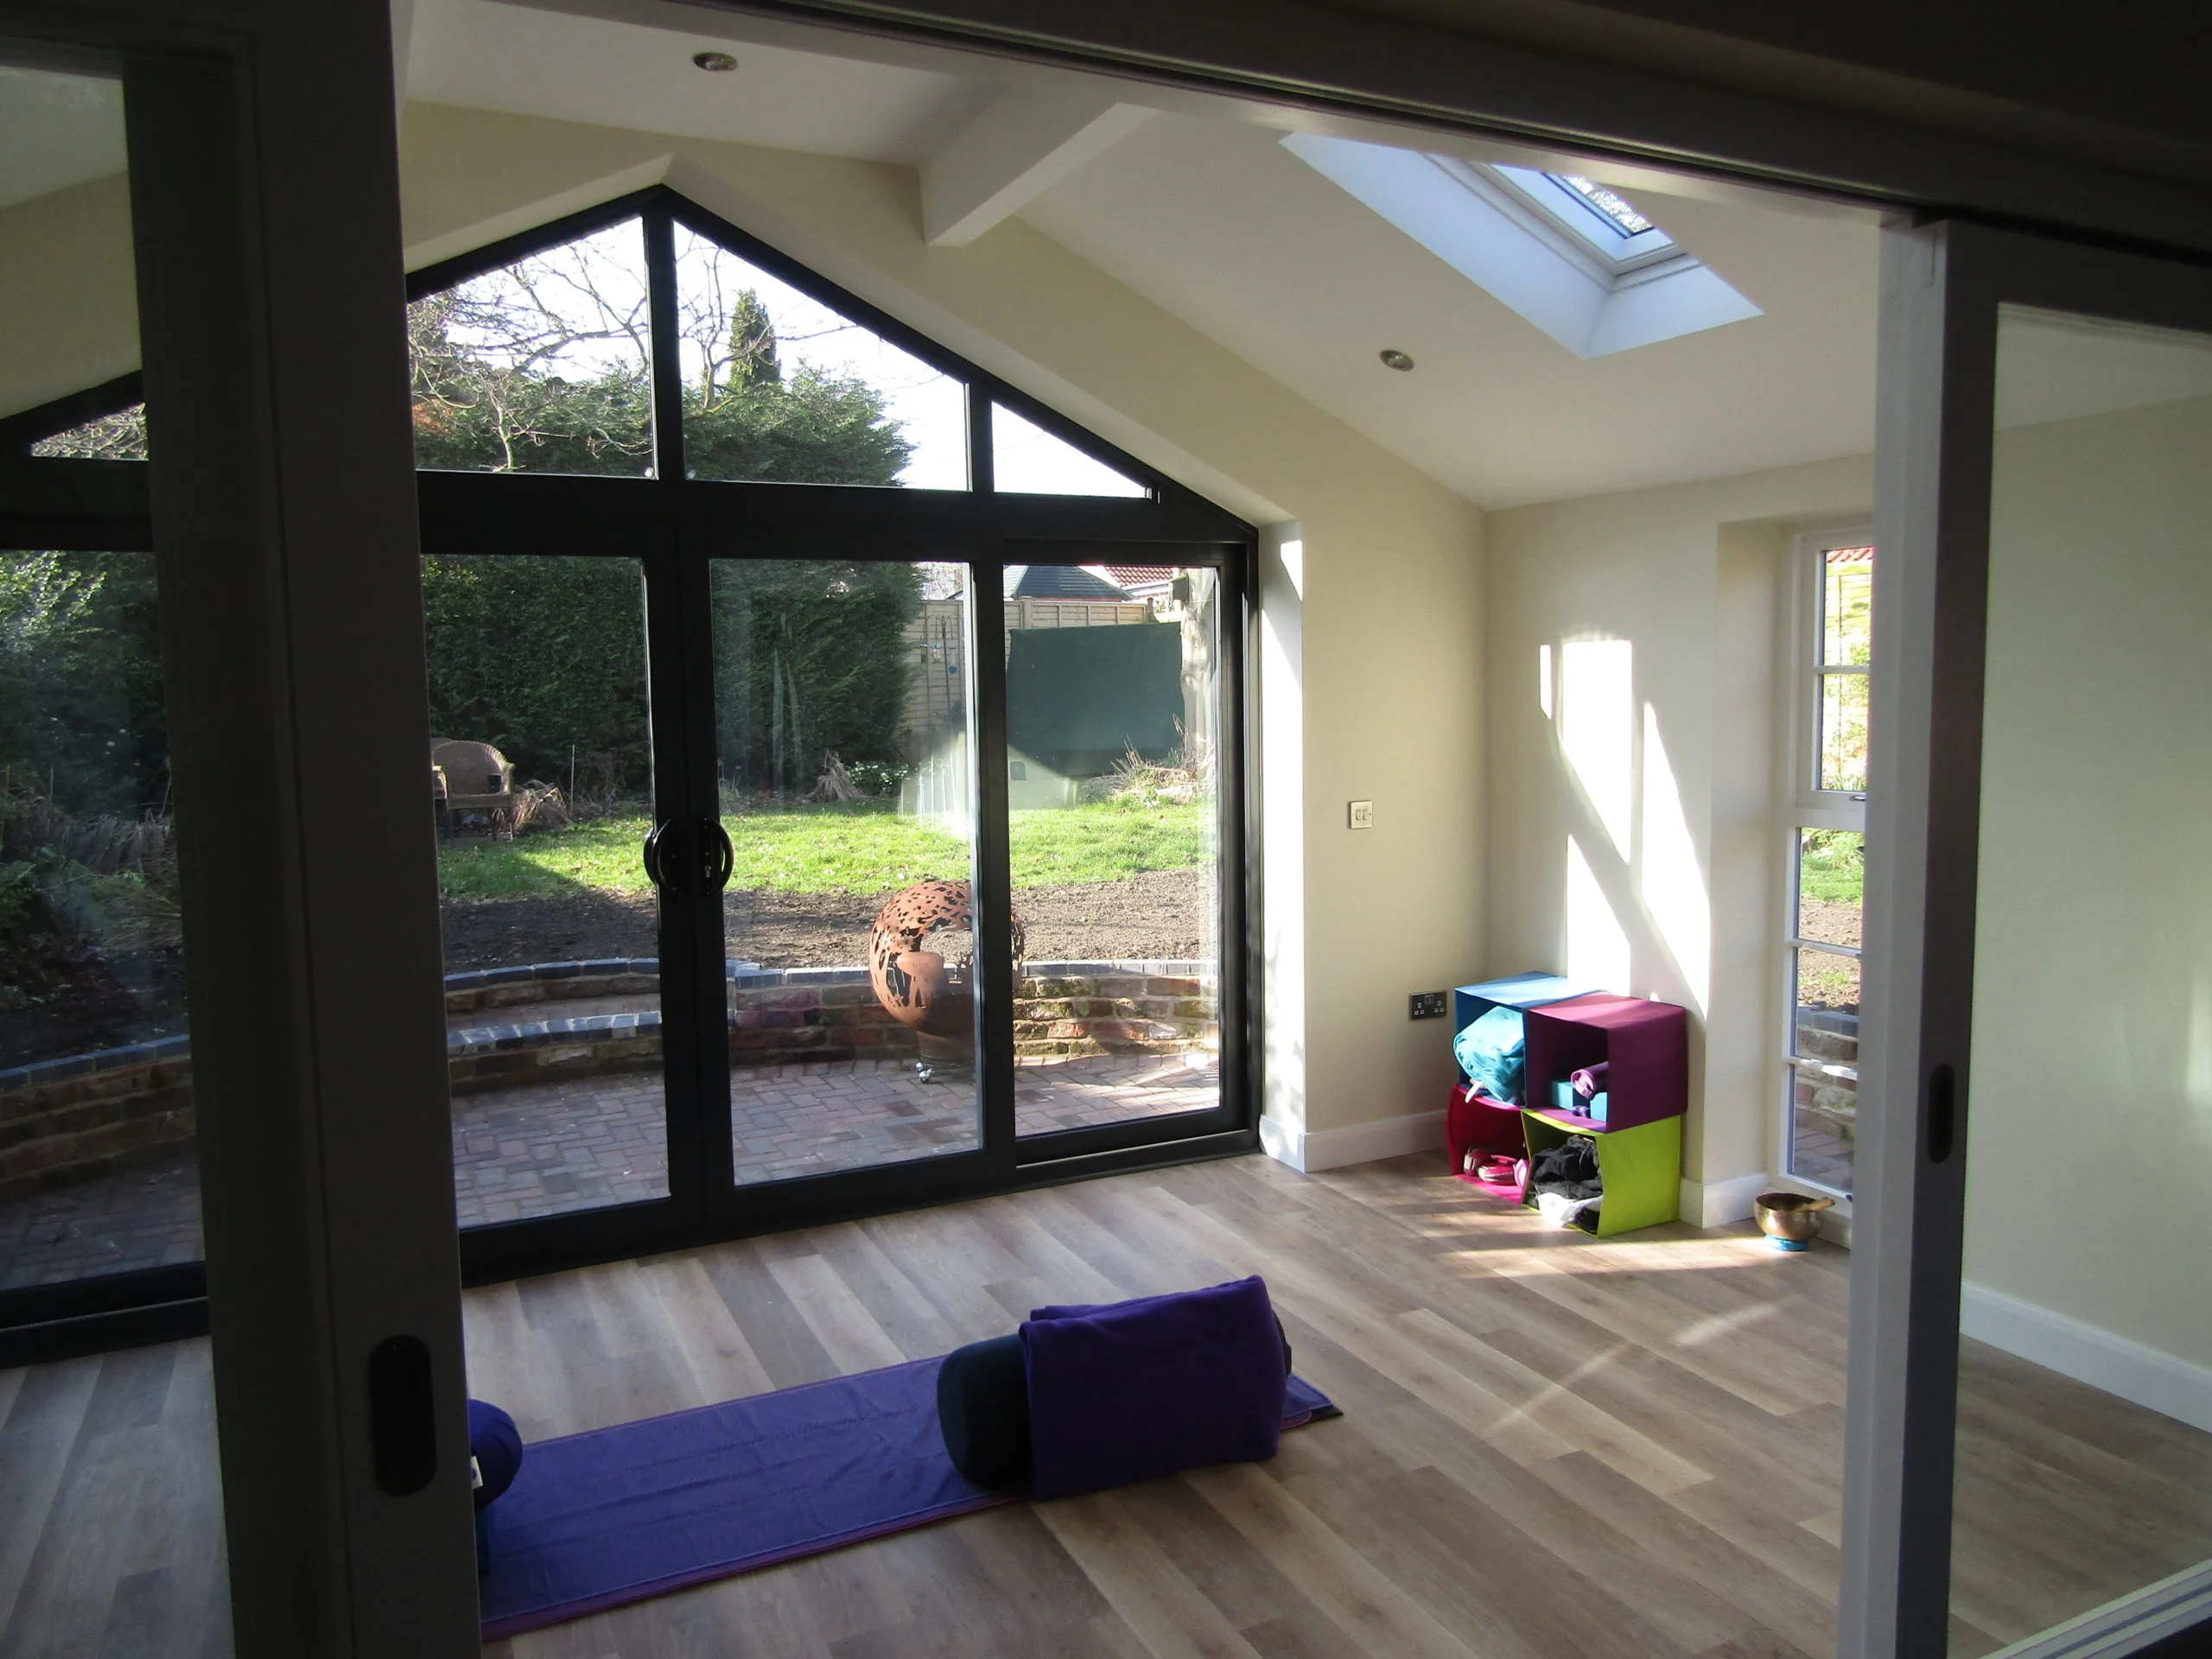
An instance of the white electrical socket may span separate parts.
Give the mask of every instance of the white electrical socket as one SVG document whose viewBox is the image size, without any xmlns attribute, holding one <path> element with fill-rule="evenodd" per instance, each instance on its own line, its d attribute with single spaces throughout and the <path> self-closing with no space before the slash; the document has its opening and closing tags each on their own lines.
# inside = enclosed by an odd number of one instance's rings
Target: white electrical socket
<svg viewBox="0 0 2212 1659">
<path fill-rule="evenodd" d="M 1370 800 L 1357 800 L 1348 803 L 1349 827 L 1353 830 L 1371 829 L 1374 823 L 1374 803 Z"/>
</svg>

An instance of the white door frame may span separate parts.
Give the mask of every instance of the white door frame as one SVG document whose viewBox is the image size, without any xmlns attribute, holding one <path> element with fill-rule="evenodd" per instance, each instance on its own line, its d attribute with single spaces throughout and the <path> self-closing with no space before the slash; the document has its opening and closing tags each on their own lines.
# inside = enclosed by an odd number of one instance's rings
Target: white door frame
<svg viewBox="0 0 2212 1659">
<path fill-rule="evenodd" d="M 1961 1287 L 1968 1116 L 1986 605 L 1999 307 L 2011 304 L 2212 334 L 2212 268 L 1957 221 L 1885 230 L 1877 455 L 1875 652 L 1869 818 L 1861 1099 L 1847 1402 L 1840 1654 L 1847 1659 L 1942 1659 L 1947 1649 Z M 2107 1630 L 2099 1654 L 2129 1653 L 2170 1629 L 2174 1608 L 2150 1592 L 2128 1610 L 2139 1642 Z M 2184 1574 L 2173 1593 L 2202 1592 Z"/>
<path fill-rule="evenodd" d="M 67 9 L 0 0 L 0 40 L 15 60 L 122 74 L 143 355 L 149 408 L 153 522 L 181 870 L 210 1319 L 235 1651 L 241 1656 L 461 1656 L 479 1651 L 432 821 L 424 782 L 427 710 L 405 340 L 390 18 L 385 0 L 110 0 Z M 396 1337 L 427 1363 L 400 1369 L 380 1440 L 372 1432 L 371 1354 Z"/>
</svg>

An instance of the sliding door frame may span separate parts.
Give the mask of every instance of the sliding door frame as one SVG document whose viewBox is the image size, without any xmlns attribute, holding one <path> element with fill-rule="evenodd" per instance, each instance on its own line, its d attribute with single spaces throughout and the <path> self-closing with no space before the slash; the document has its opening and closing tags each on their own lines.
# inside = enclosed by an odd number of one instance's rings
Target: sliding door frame
<svg viewBox="0 0 2212 1659">
<path fill-rule="evenodd" d="M 134 471 L 135 523 L 118 522 L 114 471 L 74 475 L 86 540 L 151 548 L 156 556 L 194 1049 L 207 1300 L 232 1646 L 239 1656 L 475 1654 L 480 1645 L 470 1529 L 462 1341 L 439 1004 L 434 850 L 422 810 L 422 643 L 397 276 L 401 248 L 389 14 L 379 0 L 334 0 L 309 10 L 259 0 L 118 0 L 68 7 L 0 1 L 9 61 L 121 75 L 137 308 L 146 381 L 162 404 L 151 465 Z M 58 529 L 73 515 L 35 481 L 72 479 L 9 461 L 0 469 Z"/>
<path fill-rule="evenodd" d="M 1947 1651 L 1974 959 L 1996 368 L 1999 308 L 2018 306 L 2212 335 L 2212 265 L 1953 220 L 1893 225 L 1884 232 L 1877 473 L 1875 645 L 1866 911 L 1866 1006 L 1877 1109 L 1861 1115 L 1861 1182 L 1855 1215 L 1847 1433 L 1840 1654 L 1847 1659 L 1942 1659 Z M 2110 1615 L 2113 1655 L 2137 1650 L 2204 1611 L 2139 1598 Z"/>
</svg>

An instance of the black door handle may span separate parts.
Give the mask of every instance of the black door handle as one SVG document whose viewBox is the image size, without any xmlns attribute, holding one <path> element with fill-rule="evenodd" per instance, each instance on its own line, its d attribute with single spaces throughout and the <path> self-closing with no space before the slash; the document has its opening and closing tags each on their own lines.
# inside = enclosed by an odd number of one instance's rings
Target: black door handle
<svg viewBox="0 0 2212 1659">
<path fill-rule="evenodd" d="M 734 846 L 725 828 L 717 817 L 702 820 L 704 831 L 706 893 L 721 892 L 726 886 L 734 870 Z"/>
<path fill-rule="evenodd" d="M 1955 1147 L 1956 1129 L 1955 1079 L 1952 1066 L 1946 1064 L 1936 1065 L 1929 1077 L 1927 1093 L 1927 1155 L 1931 1162 L 1940 1164 L 1948 1161 Z"/>
<path fill-rule="evenodd" d="M 425 1343 L 412 1335 L 394 1335 L 377 1344 L 369 1359 L 369 1411 L 374 1478 L 379 1489 L 389 1495 L 406 1497 L 429 1485 L 437 1469 L 431 1357 Z"/>
<path fill-rule="evenodd" d="M 728 834 L 717 819 L 703 818 L 698 821 L 700 861 L 696 871 L 700 884 L 695 895 L 678 892 L 677 896 L 702 896 L 721 891 L 734 871 L 734 847 Z M 671 821 L 657 824 L 645 838 L 641 855 L 644 870 L 657 890 L 670 889 L 674 871 L 669 861 L 670 842 L 677 826 Z"/>
</svg>

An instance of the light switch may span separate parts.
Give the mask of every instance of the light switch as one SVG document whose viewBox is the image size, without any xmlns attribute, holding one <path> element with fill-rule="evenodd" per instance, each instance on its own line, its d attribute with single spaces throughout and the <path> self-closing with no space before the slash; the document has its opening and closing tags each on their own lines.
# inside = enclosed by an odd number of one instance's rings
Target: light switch
<svg viewBox="0 0 2212 1659">
<path fill-rule="evenodd" d="M 1349 828 L 1355 830 L 1371 829 L 1374 823 L 1374 806 L 1371 800 L 1358 800 L 1349 803 Z"/>
</svg>

